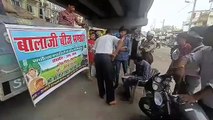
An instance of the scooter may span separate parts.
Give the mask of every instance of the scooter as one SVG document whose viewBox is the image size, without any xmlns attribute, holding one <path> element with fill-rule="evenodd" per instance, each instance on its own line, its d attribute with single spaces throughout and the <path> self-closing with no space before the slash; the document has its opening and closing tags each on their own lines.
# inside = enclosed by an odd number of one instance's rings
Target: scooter
<svg viewBox="0 0 213 120">
<path fill-rule="evenodd" d="M 139 104 L 140 109 L 151 119 L 156 120 L 209 120 L 209 119 L 203 110 L 197 103 L 193 104 L 187 104 L 182 101 L 179 97 L 178 95 L 172 95 L 173 90 L 174 92 L 174 87 L 175 83 L 172 77 L 171 76 L 163 75 L 158 75 L 160 76 L 155 76 L 154 80 L 152 82 L 152 89 L 153 89 L 149 95 L 140 99 Z"/>
</svg>

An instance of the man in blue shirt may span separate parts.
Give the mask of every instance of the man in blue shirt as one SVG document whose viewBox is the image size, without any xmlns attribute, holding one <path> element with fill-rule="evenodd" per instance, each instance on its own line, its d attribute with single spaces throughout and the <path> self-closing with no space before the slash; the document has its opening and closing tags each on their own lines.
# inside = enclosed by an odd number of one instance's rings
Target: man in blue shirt
<svg viewBox="0 0 213 120">
<path fill-rule="evenodd" d="M 115 62 L 115 83 L 114 88 L 117 88 L 119 83 L 119 76 L 121 67 L 121 63 L 123 67 L 123 71 L 125 75 L 127 73 L 128 63 L 129 58 L 130 44 L 130 39 L 129 37 L 125 37 L 124 41 L 123 42 L 123 46 L 118 55 L 115 59 L 114 64 Z M 127 35 L 128 30 L 126 28 L 122 27 L 119 30 L 120 36 L 121 38 Z"/>
<path fill-rule="evenodd" d="M 138 85 L 137 84 L 139 80 L 144 81 L 144 82 L 149 80 L 151 77 L 151 66 L 146 60 L 145 61 L 143 57 L 139 57 L 135 63 L 136 65 L 136 71 L 132 73 L 133 74 L 129 76 L 124 82 L 124 96 L 123 96 L 125 100 L 129 100 L 130 96 L 130 89 L 128 89 L 132 86 Z M 140 87 L 140 84 L 139 85 Z"/>
</svg>

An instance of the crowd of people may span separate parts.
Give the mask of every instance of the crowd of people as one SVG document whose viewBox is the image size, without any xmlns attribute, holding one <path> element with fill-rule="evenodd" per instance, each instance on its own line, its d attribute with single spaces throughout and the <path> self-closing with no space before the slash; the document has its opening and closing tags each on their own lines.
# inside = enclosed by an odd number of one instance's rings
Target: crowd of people
<svg viewBox="0 0 213 120">
<path fill-rule="evenodd" d="M 153 62 L 153 53 L 157 45 L 155 38 L 154 40 L 155 33 L 152 31 L 147 32 L 147 36 L 145 37 L 142 36 L 140 30 L 136 29 L 133 33 L 130 34 L 128 29 L 123 26 L 119 30 L 119 37 L 113 36 L 111 31 L 107 30 L 105 35 L 97 37 L 95 32 L 90 35 L 90 39 L 88 40 L 89 58 L 90 69 L 91 71 L 91 66 L 95 66 L 96 70 L 96 75 L 98 86 L 99 95 L 102 99 L 106 97 L 106 103 L 110 105 L 116 104 L 115 95 L 115 90 L 118 86 L 120 77 L 121 65 L 123 66 L 123 75 L 131 74 L 132 76 L 123 81 L 124 93 L 123 97 L 129 101 L 130 95 L 129 87 L 136 84 L 138 80 L 148 81 L 151 76 L 151 65 Z M 176 83 L 175 87 L 174 94 L 180 94 L 181 98 L 186 102 L 193 103 L 201 100 L 200 104 L 210 119 L 213 119 L 213 102 L 211 101 L 213 98 L 213 76 L 212 72 L 213 64 L 213 42 L 212 40 L 213 26 L 210 26 L 205 32 L 205 37 L 201 36 L 198 31 L 193 28 L 187 32 L 184 32 L 177 35 L 176 40 L 178 45 L 174 47 L 171 51 L 171 55 L 172 61 L 168 70 L 166 74 L 173 76 Z M 85 26 L 85 24 L 78 21 L 74 13 L 75 9 L 74 5 L 68 5 L 68 9 L 60 13 L 59 20 L 59 24 L 74 26 L 74 22 L 81 26 Z M 207 44 L 205 46 L 203 43 L 204 40 Z"/>
<path fill-rule="evenodd" d="M 124 74 L 130 73 L 132 76 L 126 79 L 123 84 L 124 90 L 123 97 L 128 101 L 130 97 L 129 87 L 137 84 L 137 81 L 140 80 L 147 81 L 151 76 L 151 66 L 153 59 L 152 53 L 156 47 L 156 45 L 153 32 L 148 32 L 146 38 L 140 37 L 142 36 L 132 34 L 132 37 L 127 36 L 128 30 L 122 26 L 119 32 L 120 32 L 120 41 L 117 37 L 110 35 L 111 31 L 107 31 L 107 35 L 100 37 L 96 40 L 94 48 L 95 52 L 95 61 L 97 73 L 97 78 L 100 98 L 104 98 L 106 92 L 106 102 L 111 105 L 116 104 L 114 92 L 119 83 L 120 67 L 121 63 L 123 66 Z M 179 94 L 183 101 L 189 103 L 193 103 L 199 101 L 199 103 L 206 113 L 210 119 L 213 119 L 213 105 L 211 101 L 213 96 L 212 94 L 213 90 L 213 76 L 212 72 L 213 64 L 212 60 L 213 55 L 212 50 L 213 42 L 211 41 L 212 37 L 213 30 L 213 26 L 210 26 L 205 32 L 205 36 L 203 37 L 195 30 L 193 28 L 187 32 L 179 33 L 176 38 L 177 44 L 171 52 L 172 61 L 168 70 L 167 74 L 173 76 L 176 83 L 174 93 L 172 94 Z M 135 72 L 127 72 L 130 64 L 131 60 L 135 66 L 132 71 Z M 177 56 L 172 56 L 175 51 Z M 202 44 L 205 40 L 206 45 Z"/>
<path fill-rule="evenodd" d="M 153 62 L 153 58 L 152 54 L 156 47 L 156 43 L 154 39 L 154 32 L 148 32 L 146 38 L 142 37 L 141 33 L 136 30 L 133 35 L 128 34 L 129 30 L 123 26 L 119 29 L 120 37 L 113 36 L 111 31 L 107 30 L 106 34 L 96 39 L 94 47 L 96 73 L 98 83 L 99 95 L 102 99 L 106 93 L 106 102 L 111 105 L 116 104 L 115 97 L 115 90 L 118 86 L 121 78 L 120 74 L 121 68 L 121 64 L 123 68 L 123 75 L 131 74 L 131 76 L 123 82 L 124 92 L 123 96 L 125 100 L 129 100 L 130 96 L 130 92 L 129 89 L 132 85 L 136 85 L 138 80 L 148 81 L 151 76 L 151 63 Z M 131 65 L 135 66 L 130 71 Z"/>
</svg>

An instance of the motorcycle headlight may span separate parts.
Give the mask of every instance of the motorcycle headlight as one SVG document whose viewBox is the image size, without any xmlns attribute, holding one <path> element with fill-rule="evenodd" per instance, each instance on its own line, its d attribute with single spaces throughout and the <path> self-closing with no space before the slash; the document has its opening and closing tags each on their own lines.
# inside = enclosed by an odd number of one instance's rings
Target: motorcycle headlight
<svg viewBox="0 0 213 120">
<path fill-rule="evenodd" d="M 153 90 L 155 90 L 155 92 L 158 88 L 158 84 L 155 82 L 153 82 L 152 85 Z"/>
<path fill-rule="evenodd" d="M 163 98 L 160 92 L 155 92 L 154 95 L 154 101 L 156 105 L 161 106 L 163 102 Z"/>
<path fill-rule="evenodd" d="M 160 77 L 156 77 L 155 80 L 158 84 L 159 83 L 162 81 L 162 78 Z"/>
<path fill-rule="evenodd" d="M 156 77 L 153 82 L 152 85 L 153 90 L 156 90 L 154 91 L 158 90 L 160 82 L 162 81 L 162 78 L 160 77 Z"/>
</svg>

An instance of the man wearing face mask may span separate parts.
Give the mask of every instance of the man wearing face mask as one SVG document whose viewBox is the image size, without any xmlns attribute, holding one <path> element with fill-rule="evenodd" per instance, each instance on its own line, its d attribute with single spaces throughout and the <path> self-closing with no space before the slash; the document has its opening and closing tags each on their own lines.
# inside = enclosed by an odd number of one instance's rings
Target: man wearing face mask
<svg viewBox="0 0 213 120">
<path fill-rule="evenodd" d="M 132 35 L 131 43 L 130 45 L 131 47 L 130 52 L 131 50 L 130 54 L 130 58 L 129 65 L 130 72 L 131 74 L 134 70 L 135 72 L 135 67 L 136 67 L 134 63 L 135 60 L 136 62 L 137 58 L 142 54 L 137 54 L 140 53 L 138 47 L 138 43 L 139 45 L 140 41 L 144 40 L 143 39 L 141 32 L 141 31 L 140 29 L 136 29 Z"/>
<path fill-rule="evenodd" d="M 141 42 L 140 44 L 139 42 L 138 48 L 139 46 L 139 50 L 141 50 L 142 55 L 145 59 L 150 65 L 153 63 L 153 57 L 152 53 L 153 53 L 156 47 L 156 41 L 154 40 L 155 32 L 153 31 L 148 31 L 147 34 L 146 40 Z"/>
<path fill-rule="evenodd" d="M 179 61 L 181 58 L 182 57 L 190 53 L 191 51 L 191 46 L 190 44 L 186 42 L 188 38 L 188 34 L 185 32 L 181 33 L 179 33 L 176 38 L 177 45 L 177 49 L 175 50 L 179 55 L 176 57 L 178 58 L 172 57 L 172 61 L 167 72 L 167 74 L 172 75 L 176 83 L 174 93 L 185 93 L 186 91 L 186 87 L 183 81 L 184 77 L 185 76 L 179 74 L 182 73 L 183 69 L 186 69 L 183 67 L 178 66 Z"/>
</svg>

